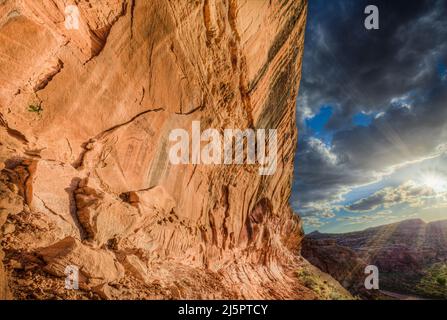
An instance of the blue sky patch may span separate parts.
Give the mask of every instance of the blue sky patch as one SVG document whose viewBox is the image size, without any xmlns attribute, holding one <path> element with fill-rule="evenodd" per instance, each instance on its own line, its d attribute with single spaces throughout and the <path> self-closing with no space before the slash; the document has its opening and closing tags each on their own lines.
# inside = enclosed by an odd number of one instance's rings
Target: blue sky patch
<svg viewBox="0 0 447 320">
<path fill-rule="evenodd" d="M 437 68 L 439 77 L 440 77 L 441 81 L 446 82 L 447 82 L 447 68 L 445 64 L 443 63 L 439 63 Z"/>
<path fill-rule="evenodd" d="M 326 125 L 332 116 L 333 114 L 333 108 L 330 106 L 322 106 L 319 111 L 319 113 L 310 118 L 306 119 L 306 126 L 311 130 L 310 134 L 315 137 L 320 139 L 328 145 L 330 144 L 332 139 L 333 133 L 326 129 Z"/>
<path fill-rule="evenodd" d="M 353 124 L 357 126 L 367 127 L 371 124 L 373 120 L 373 116 L 371 115 L 366 114 L 362 112 L 358 113 L 353 116 Z"/>
</svg>

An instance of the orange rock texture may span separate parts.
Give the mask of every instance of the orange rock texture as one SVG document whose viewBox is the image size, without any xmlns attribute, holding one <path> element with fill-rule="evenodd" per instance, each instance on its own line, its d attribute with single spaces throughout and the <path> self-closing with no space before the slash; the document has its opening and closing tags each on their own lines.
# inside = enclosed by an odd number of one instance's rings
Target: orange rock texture
<svg viewBox="0 0 447 320">
<path fill-rule="evenodd" d="M 255 299 L 319 298 L 316 292 L 300 283 L 295 272 L 309 265 L 299 255 L 299 245 L 302 235 L 300 220 L 288 207 L 296 142 L 295 108 L 300 76 L 307 8 L 306 0 L 265 1 L 261 0 L 78 0 L 5 0 L 0 2 L 0 218 L 1 231 L 0 297 L 20 299 L 212 299 L 216 298 Z M 174 128 L 190 128 L 192 121 L 201 121 L 202 131 L 208 128 L 225 129 L 268 128 L 278 129 L 278 163 L 275 175 L 259 176 L 258 165 L 173 165 L 168 161 L 169 133 Z M 79 290 L 64 289 L 66 265 L 79 266 Z M 79 28 L 66 28 L 66 7 L 74 3 L 79 11 Z"/>
</svg>

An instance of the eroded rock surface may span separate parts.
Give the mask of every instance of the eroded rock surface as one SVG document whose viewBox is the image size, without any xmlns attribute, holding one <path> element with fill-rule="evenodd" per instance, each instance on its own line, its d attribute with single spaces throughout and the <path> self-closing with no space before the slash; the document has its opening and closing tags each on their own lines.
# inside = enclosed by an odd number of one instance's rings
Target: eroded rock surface
<svg viewBox="0 0 447 320">
<path fill-rule="evenodd" d="M 22 1 L 0 1 L 0 138 L 2 244 L 5 255 L 0 271 L 2 297 L 6 295 L 5 274 L 13 298 L 71 298 L 82 299 L 105 298 L 318 298 L 316 291 L 305 287 L 296 276 L 296 271 L 308 265 L 298 256 L 299 243 L 302 236 L 301 223 L 288 206 L 297 133 L 295 125 L 295 101 L 299 84 L 307 6 L 306 1 L 205 0 L 201 1 L 134 0 L 76 1 L 80 15 L 79 30 L 67 29 L 65 25 L 65 5 L 72 4 L 62 0 Z M 278 130 L 278 163 L 275 175 L 259 176 L 257 165 L 171 165 L 168 160 L 169 132 L 175 128 L 189 129 L 193 120 L 201 121 L 202 128 L 231 129 L 261 128 Z M 78 265 L 82 277 L 79 291 L 64 291 L 64 265 Z"/>
</svg>

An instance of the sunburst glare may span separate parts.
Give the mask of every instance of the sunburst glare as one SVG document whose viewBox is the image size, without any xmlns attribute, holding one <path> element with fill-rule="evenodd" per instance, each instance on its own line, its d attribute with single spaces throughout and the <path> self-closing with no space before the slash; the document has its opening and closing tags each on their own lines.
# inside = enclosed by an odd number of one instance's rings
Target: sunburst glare
<svg viewBox="0 0 447 320">
<path fill-rule="evenodd" d="M 447 191 L 447 181 L 443 176 L 437 175 L 433 173 L 428 173 L 430 174 L 424 174 L 421 179 L 421 183 L 426 186 L 432 189 L 433 189 L 434 192 L 438 193 L 442 193 Z"/>
</svg>

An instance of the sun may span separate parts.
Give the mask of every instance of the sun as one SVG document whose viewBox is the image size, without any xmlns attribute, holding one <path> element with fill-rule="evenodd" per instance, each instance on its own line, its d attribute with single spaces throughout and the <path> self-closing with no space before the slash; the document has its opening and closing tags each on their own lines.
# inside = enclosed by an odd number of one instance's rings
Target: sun
<svg viewBox="0 0 447 320">
<path fill-rule="evenodd" d="M 437 193 L 441 193 L 447 191 L 447 180 L 440 176 L 439 176 L 432 174 L 427 174 L 423 176 L 421 180 L 422 184 L 432 189 Z"/>
</svg>

